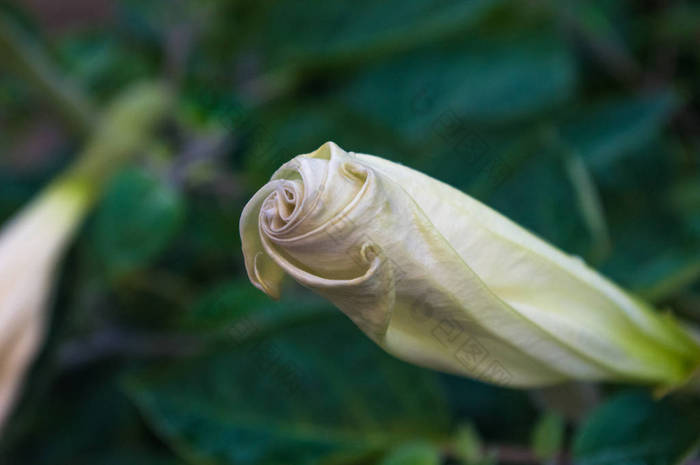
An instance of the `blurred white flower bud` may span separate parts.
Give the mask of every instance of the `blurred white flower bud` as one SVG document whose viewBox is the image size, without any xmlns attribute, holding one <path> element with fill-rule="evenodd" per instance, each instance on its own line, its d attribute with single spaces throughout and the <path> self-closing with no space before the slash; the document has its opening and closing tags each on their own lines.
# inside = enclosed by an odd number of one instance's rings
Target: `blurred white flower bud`
<svg viewBox="0 0 700 465">
<path fill-rule="evenodd" d="M 47 309 L 56 270 L 65 248 L 89 208 L 94 202 L 105 182 L 128 158 L 149 142 L 154 125 L 165 113 L 169 100 L 168 93 L 160 84 L 139 84 L 125 91 L 106 111 L 76 164 L 44 190 L 35 200 L 21 211 L 0 230 L 0 429 L 9 414 L 26 371 L 35 356 L 42 339 Z"/>
<path fill-rule="evenodd" d="M 0 233 L 0 425 L 8 414 L 26 368 L 32 360 L 41 339 L 45 317 L 43 313 L 52 287 L 53 277 L 58 260 L 89 202 L 89 189 L 77 183 L 66 182 L 51 187 L 7 225 Z"/>
</svg>

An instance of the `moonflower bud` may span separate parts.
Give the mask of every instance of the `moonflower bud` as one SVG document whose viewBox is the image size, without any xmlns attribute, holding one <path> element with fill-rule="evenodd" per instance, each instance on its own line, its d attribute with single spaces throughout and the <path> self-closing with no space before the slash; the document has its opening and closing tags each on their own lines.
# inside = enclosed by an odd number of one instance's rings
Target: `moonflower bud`
<svg viewBox="0 0 700 465">
<path fill-rule="evenodd" d="M 40 342 L 45 318 L 43 311 L 50 295 L 55 267 L 61 253 L 89 203 L 89 192 L 84 185 L 70 182 L 65 182 L 51 187 L 20 214 L 0 234 L 0 426 L 9 412 L 26 368 L 32 360 Z"/>
<path fill-rule="evenodd" d="M 50 296 L 55 271 L 66 246 L 89 208 L 94 202 L 102 185 L 115 170 L 150 138 L 153 127 L 167 109 L 168 92 L 159 84 L 141 84 L 129 89 L 108 109 L 75 165 L 51 184 L 29 205 L 22 210 L 0 230 L 0 430 L 9 413 L 27 368 L 31 363 L 42 340 L 47 302 Z"/>
<path fill-rule="evenodd" d="M 378 345 L 397 357 L 422 366 L 514 387 L 542 386 L 573 379 L 582 380 L 636 382 L 670 388 L 683 384 L 700 364 L 700 346 L 676 320 L 655 311 L 629 295 L 575 257 L 569 256 L 462 192 L 407 167 L 370 155 L 347 153 L 330 141 L 314 152 L 298 156 L 280 167 L 243 209 L 240 225 L 245 263 L 252 284 L 276 299 L 285 273 L 332 302 Z"/>
</svg>

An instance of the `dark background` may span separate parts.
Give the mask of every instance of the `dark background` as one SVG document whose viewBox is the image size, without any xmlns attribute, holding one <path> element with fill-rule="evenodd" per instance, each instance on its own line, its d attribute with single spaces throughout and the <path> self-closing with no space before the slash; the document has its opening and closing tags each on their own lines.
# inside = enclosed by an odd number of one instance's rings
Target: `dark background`
<svg viewBox="0 0 700 465">
<path fill-rule="evenodd" d="M 375 154 L 417 168 L 480 199 L 570 253 L 575 253 L 633 292 L 688 319 L 700 320 L 700 5 L 691 1 L 379 0 L 240 1 L 28 0 L 0 2 L 0 216 L 4 221 L 74 158 L 89 133 L 92 118 L 124 88 L 143 80 L 164 80 L 176 91 L 175 107 L 150 147 L 106 186 L 104 197 L 82 229 L 64 264 L 53 304 L 50 333 L 0 445 L 0 462 L 11 464 L 368 464 L 413 465 L 498 463 L 671 464 L 683 459 L 700 437 L 700 411 L 691 397 L 678 393 L 655 403 L 647 390 L 623 386 L 571 386 L 529 392 L 499 388 L 410 366 L 385 355 L 330 305 L 291 284 L 281 302 L 271 301 L 247 282 L 242 261 L 237 222 L 245 202 L 282 162 L 332 140 L 347 150 Z M 12 54 L 12 47 L 41 73 L 33 75 Z"/>
</svg>

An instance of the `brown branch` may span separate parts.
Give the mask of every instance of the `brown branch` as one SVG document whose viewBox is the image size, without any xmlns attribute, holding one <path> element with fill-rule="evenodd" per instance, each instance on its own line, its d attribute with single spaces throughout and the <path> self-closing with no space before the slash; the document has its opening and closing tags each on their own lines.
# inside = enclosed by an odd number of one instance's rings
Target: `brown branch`
<svg viewBox="0 0 700 465">
<path fill-rule="evenodd" d="M 113 357 L 162 358 L 179 357 L 194 354 L 203 347 L 200 338 L 191 335 L 171 333 L 157 333 L 128 331 L 117 328 L 108 328 L 91 334 L 85 338 L 68 341 L 62 344 L 58 352 L 58 363 L 61 368 L 71 370 L 92 363 Z"/>
</svg>

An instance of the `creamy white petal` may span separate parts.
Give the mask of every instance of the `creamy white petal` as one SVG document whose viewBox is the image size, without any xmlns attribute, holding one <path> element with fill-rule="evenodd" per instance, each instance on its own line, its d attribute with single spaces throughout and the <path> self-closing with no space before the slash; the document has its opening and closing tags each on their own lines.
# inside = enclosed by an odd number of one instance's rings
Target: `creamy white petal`
<svg viewBox="0 0 700 465">
<path fill-rule="evenodd" d="M 0 428 L 9 413 L 25 373 L 33 359 L 42 337 L 44 316 L 43 310 L 50 295 L 55 268 L 68 240 L 77 226 L 89 202 L 89 194 L 79 185 L 62 183 L 47 190 L 0 232 Z"/>
<path fill-rule="evenodd" d="M 52 288 L 56 268 L 69 241 L 103 184 L 150 136 L 150 128 L 167 109 L 168 93 L 160 84 L 137 84 L 125 92 L 105 113 L 75 164 L 49 186 L 31 203 L 0 229 L 0 427 L 8 414 L 25 373 L 32 361 L 41 339 L 47 304 Z"/>
<path fill-rule="evenodd" d="M 495 211 L 457 190 L 410 168 L 370 155 L 357 155 L 361 160 L 381 171 L 400 185 L 426 213 L 435 226 L 490 289 L 527 319 L 547 330 L 550 335 L 576 350 L 583 352 L 597 364 L 621 374 L 628 372 L 638 375 L 647 370 L 650 377 L 667 376 L 682 376 L 688 371 L 687 363 L 697 363 L 697 346 L 679 331 L 670 330 L 652 310 L 636 302 L 608 280 L 588 267 L 578 258 L 566 255 Z M 677 354 L 690 356 L 688 361 Z M 658 343 L 650 345 L 649 338 Z"/>
<path fill-rule="evenodd" d="M 240 224 L 246 265 L 252 282 L 270 295 L 277 296 L 284 273 L 332 301 L 372 339 L 390 353 L 417 364 L 498 383 L 519 386 L 545 385 L 571 378 L 591 380 L 629 380 L 671 385 L 683 382 L 700 358 L 698 346 L 671 317 L 662 317 L 630 297 L 578 259 L 566 255 L 474 199 L 415 170 L 369 155 L 348 153 L 329 142 L 315 152 L 297 157 L 280 168 L 244 209 Z"/>
</svg>

